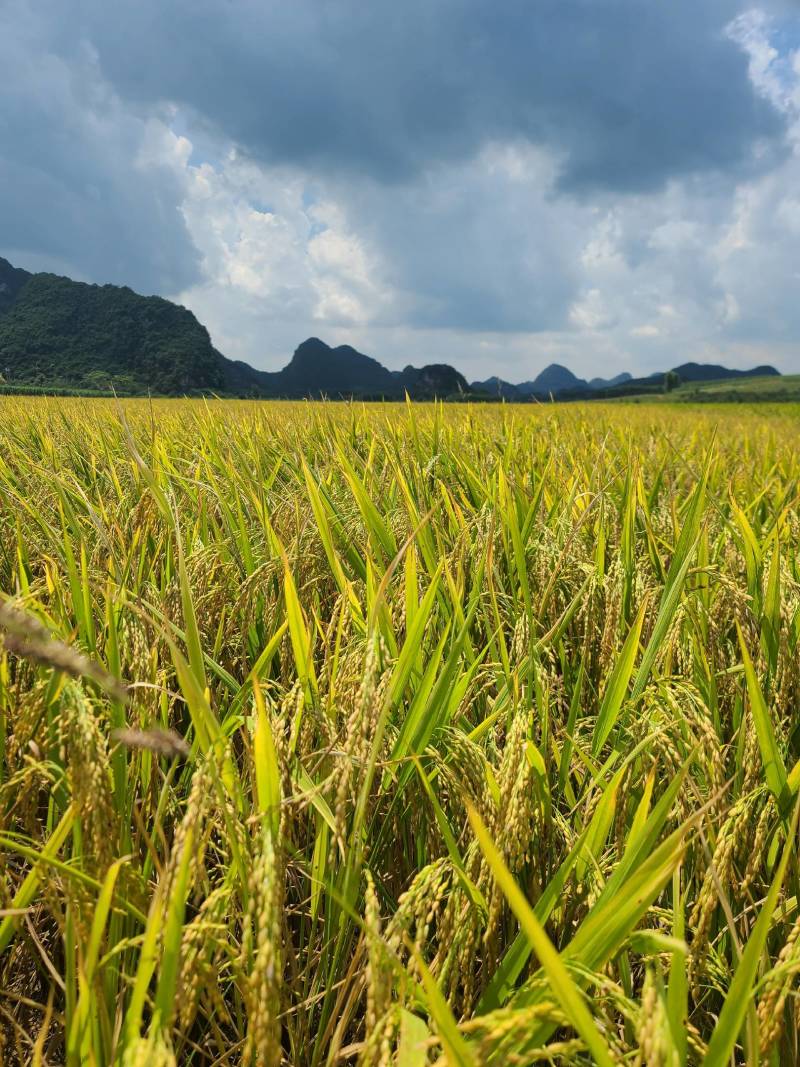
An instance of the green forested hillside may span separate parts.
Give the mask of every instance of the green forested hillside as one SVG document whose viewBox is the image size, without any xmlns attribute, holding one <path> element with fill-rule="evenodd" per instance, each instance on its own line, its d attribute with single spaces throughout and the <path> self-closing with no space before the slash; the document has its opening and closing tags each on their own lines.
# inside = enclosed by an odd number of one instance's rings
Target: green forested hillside
<svg viewBox="0 0 800 1067">
<path fill-rule="evenodd" d="M 0 370 L 6 383 L 102 390 L 113 386 L 120 392 L 184 393 L 199 390 L 225 390 L 227 361 L 213 348 L 207 331 L 188 310 L 158 297 L 143 297 L 124 287 L 87 285 L 49 274 L 30 275 L 6 311 L 0 315 Z"/>
</svg>

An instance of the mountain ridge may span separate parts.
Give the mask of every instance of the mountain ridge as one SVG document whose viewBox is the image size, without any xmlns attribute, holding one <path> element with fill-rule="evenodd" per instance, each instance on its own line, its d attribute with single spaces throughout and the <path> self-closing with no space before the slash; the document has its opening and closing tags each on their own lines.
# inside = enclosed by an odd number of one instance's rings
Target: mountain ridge
<svg viewBox="0 0 800 1067">
<path fill-rule="evenodd" d="M 434 363 L 393 371 L 349 345 L 330 346 L 314 336 L 301 343 L 281 371 L 261 371 L 242 361 L 228 359 L 213 346 L 209 333 L 190 310 L 158 296 L 141 296 L 128 287 L 88 284 L 50 273 L 29 273 L 0 257 L 0 383 L 13 389 L 111 391 L 131 395 L 182 395 L 196 393 L 268 398 L 357 397 L 364 399 L 445 398 L 505 399 L 518 401 L 591 398 L 661 390 L 666 374 L 683 383 L 780 374 L 768 365 L 742 371 L 711 364 L 685 363 L 667 372 L 636 379 L 626 372 L 609 379 L 581 379 L 563 364 L 551 363 L 532 379 L 515 384 L 495 376 L 471 383 L 450 364 Z"/>
</svg>

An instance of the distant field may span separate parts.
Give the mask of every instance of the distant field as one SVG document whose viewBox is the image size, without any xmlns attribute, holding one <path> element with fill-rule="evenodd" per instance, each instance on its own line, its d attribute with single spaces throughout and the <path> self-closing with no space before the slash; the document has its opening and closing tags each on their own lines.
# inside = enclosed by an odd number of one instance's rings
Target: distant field
<svg viewBox="0 0 800 1067">
<path fill-rule="evenodd" d="M 305 1067 L 546 1064 L 714 1065 L 800 1062 L 795 1000 L 800 961 L 800 872 L 796 827 L 800 771 L 800 459 L 796 409 L 785 405 L 693 408 L 609 404 L 466 406 L 0 398 L 0 931 L 0 1063 Z"/>
<path fill-rule="evenodd" d="M 669 393 L 626 398 L 622 399 L 638 402 L 649 402 L 653 400 L 661 402 L 672 402 L 723 403 L 800 402 L 800 375 L 784 375 L 779 377 L 771 376 L 759 378 L 731 379 L 700 383 L 684 383 Z"/>
</svg>

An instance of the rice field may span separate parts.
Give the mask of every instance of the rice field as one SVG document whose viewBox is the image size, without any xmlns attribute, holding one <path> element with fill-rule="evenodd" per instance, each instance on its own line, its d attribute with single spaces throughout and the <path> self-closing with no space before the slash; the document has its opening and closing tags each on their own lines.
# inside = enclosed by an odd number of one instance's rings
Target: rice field
<svg viewBox="0 0 800 1067">
<path fill-rule="evenodd" d="M 0 398 L 0 1063 L 12 1065 L 398 1065 L 626 1064 L 656 1066 L 798 1063 L 800 696 L 799 408 L 775 407 L 365 405 Z"/>
</svg>

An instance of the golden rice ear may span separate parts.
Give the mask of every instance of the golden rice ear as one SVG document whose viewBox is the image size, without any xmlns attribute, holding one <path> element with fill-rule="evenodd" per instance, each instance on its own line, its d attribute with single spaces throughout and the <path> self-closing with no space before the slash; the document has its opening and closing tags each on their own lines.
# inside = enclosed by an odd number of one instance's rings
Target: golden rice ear
<svg viewBox="0 0 800 1067">
<path fill-rule="evenodd" d="M 245 976 L 244 999 L 247 1016 L 247 1028 L 244 1049 L 244 1063 L 268 1067 L 281 1067 L 282 1059 L 280 1015 L 281 1011 L 283 976 L 282 948 L 284 893 L 284 870 L 274 837 L 270 830 L 263 828 L 257 839 L 250 880 L 250 901 L 246 926 L 242 942 L 242 971 Z"/>
</svg>

